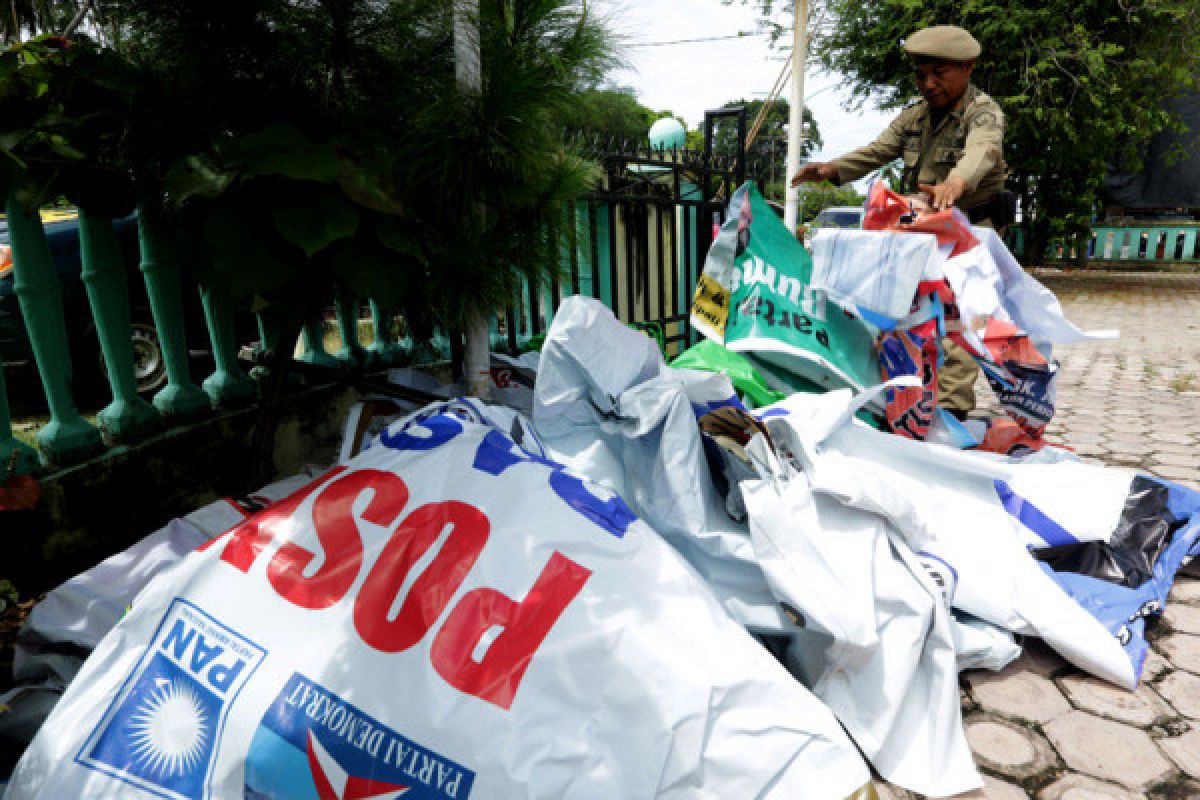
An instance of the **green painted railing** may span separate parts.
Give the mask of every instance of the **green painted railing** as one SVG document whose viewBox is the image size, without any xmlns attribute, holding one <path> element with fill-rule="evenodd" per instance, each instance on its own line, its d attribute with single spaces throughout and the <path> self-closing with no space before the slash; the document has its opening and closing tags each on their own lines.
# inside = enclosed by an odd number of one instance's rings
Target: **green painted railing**
<svg viewBox="0 0 1200 800">
<path fill-rule="evenodd" d="M 1137 264 L 1151 266 L 1162 264 L 1200 264 L 1200 223 L 1180 223 L 1100 225 L 1094 226 L 1089 234 L 1083 237 L 1054 240 L 1049 244 L 1043 258 L 1045 264 L 1078 262 L 1081 247 L 1086 248 L 1087 262 L 1095 264 Z M 1025 249 L 1024 232 L 1018 228 L 1009 233 L 1008 242 L 1015 255 L 1023 258 Z"/>
<path fill-rule="evenodd" d="M 27 208 L 11 194 L 7 201 L 7 221 L 13 258 L 14 286 L 50 412 L 50 421 L 38 431 L 36 444 L 48 463 L 67 464 L 83 460 L 103 450 L 104 446 L 100 431 L 82 417 L 76 407 L 72 389 L 72 369 L 61 288 L 38 212 Z M 7 465 L 2 465 L 0 475 L 8 471 Z"/>
<path fill-rule="evenodd" d="M 87 326 L 88 320 L 65 318 L 61 289 L 39 216 L 10 198 L 7 207 L 14 260 L 15 288 L 52 419 L 37 433 L 38 457 L 13 436 L 3 377 L 0 373 L 0 484 L 11 475 L 69 466 L 96 456 L 115 444 L 134 444 L 164 428 L 220 410 L 256 402 L 258 369 L 248 374 L 239 362 L 234 320 L 235 302 L 219 287 L 183 283 L 169 222 L 155 208 L 143 203 L 138 215 L 140 267 L 163 358 L 167 382 L 149 404 L 138 395 L 132 365 L 129 286 L 111 220 L 80 215 L 82 279 L 106 369 L 112 401 L 96 415 L 99 427 L 88 422 L 76 406 L 67 326 Z M 499 311 L 492 320 L 494 350 L 519 349 L 546 332 L 563 297 L 579 293 L 600 299 L 624 322 L 652 332 L 671 355 L 688 345 L 687 309 L 721 205 L 697 201 L 685 193 L 673 197 L 600 194 L 582 197 L 564 210 L 566 224 L 557 244 L 558 275 L 545 285 L 523 285 L 509 308 Z M 407 336 L 397 341 L 393 333 L 395 315 L 376 302 L 342 294 L 330 299 L 333 315 L 323 314 L 303 325 L 297 360 L 339 371 L 450 357 L 450 339 L 440 332 L 418 350 Z M 197 386 L 189 372 L 184 293 L 199 292 L 208 342 L 190 343 L 211 350 L 216 369 Z M 268 307 L 255 309 L 262 348 L 278 347 L 279 328 Z M 359 339 L 359 324 L 367 309 L 374 341 L 365 347 Z M 326 333 L 333 327 L 342 346 L 332 354 L 326 346 Z"/>
<path fill-rule="evenodd" d="M 111 402 L 96 414 L 98 427 L 87 421 L 76 405 L 68 330 L 88 325 L 88 320 L 66 318 L 61 286 L 39 214 L 10 196 L 5 204 L 13 260 L 14 288 L 51 419 L 36 434 L 36 451 L 14 436 L 4 373 L 0 365 L 0 485 L 10 477 L 70 466 L 103 454 L 111 445 L 135 444 L 167 426 L 256 400 L 257 384 L 240 366 L 234 323 L 235 303 L 219 288 L 183 284 L 166 221 L 153 208 L 143 204 L 138 213 L 139 272 L 143 278 L 166 374 L 166 382 L 149 403 L 138 395 L 133 366 L 129 284 L 111 220 L 79 214 L 81 278 L 108 378 Z M 313 320 L 303 331 L 305 350 L 299 360 L 340 369 L 368 361 L 382 368 L 409 358 L 409 347 L 392 339 L 392 316 L 373 302 L 370 307 L 376 340 L 368 349 L 360 344 L 357 331 L 358 301 L 348 296 L 337 298 L 336 311 L 343 344 L 339 360 L 325 350 L 323 320 Z M 215 369 L 198 387 L 189 372 L 183 292 L 199 292 Z M 277 327 L 269 309 L 258 309 L 259 336 L 265 348 L 277 345 Z"/>
</svg>

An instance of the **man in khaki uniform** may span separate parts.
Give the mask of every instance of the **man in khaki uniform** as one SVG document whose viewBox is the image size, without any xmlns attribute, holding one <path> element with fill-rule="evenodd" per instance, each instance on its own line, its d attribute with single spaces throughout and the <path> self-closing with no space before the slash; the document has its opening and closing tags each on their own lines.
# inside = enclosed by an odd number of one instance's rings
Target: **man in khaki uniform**
<svg viewBox="0 0 1200 800">
<path fill-rule="evenodd" d="M 1005 224 L 1002 196 L 1006 167 L 1003 157 L 1004 116 L 998 105 L 969 81 L 982 47 L 967 31 L 955 26 L 935 26 L 915 32 L 903 45 L 913 61 L 916 86 L 923 99 L 905 108 L 874 142 L 827 163 L 807 163 L 794 177 L 792 183 L 827 180 L 840 185 L 902 157 L 904 164 L 901 189 L 904 194 L 926 193 L 936 211 L 958 205 L 976 225 L 995 227 Z M 975 406 L 973 387 L 980 368 L 964 350 L 946 341 L 946 359 L 939 377 L 940 404 L 961 418 Z"/>
</svg>

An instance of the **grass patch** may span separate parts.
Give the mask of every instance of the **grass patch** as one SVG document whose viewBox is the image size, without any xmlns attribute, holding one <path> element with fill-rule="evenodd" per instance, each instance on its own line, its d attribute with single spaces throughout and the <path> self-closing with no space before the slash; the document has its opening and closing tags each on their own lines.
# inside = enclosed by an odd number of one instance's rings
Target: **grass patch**
<svg viewBox="0 0 1200 800">
<path fill-rule="evenodd" d="M 1169 383 L 1170 388 L 1177 393 L 1181 393 L 1194 390 L 1197 386 L 1197 377 L 1195 373 L 1191 372 L 1184 372 L 1176 375 Z"/>
</svg>

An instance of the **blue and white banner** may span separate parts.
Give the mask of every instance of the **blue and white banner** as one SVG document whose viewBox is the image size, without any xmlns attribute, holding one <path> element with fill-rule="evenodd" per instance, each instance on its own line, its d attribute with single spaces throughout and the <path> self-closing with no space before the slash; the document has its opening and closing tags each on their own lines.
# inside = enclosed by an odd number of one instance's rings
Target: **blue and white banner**
<svg viewBox="0 0 1200 800">
<path fill-rule="evenodd" d="M 462 800 L 469 797 L 475 776 L 473 771 L 413 742 L 335 694 L 299 674 L 294 674 L 266 713 L 253 738 L 246 759 L 246 800 Z"/>
<path fill-rule="evenodd" d="M 266 655 L 265 650 L 184 599 L 174 599 L 142 657 L 76 758 L 81 765 L 115 777 L 151 794 L 171 800 L 197 800 L 206 797 L 215 755 L 230 707 Z"/>
</svg>

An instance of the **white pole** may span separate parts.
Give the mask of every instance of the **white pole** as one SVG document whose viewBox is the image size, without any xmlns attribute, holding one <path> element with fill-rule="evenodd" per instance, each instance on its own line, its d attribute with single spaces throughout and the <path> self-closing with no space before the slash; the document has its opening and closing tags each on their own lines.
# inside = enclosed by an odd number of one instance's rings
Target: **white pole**
<svg viewBox="0 0 1200 800">
<path fill-rule="evenodd" d="M 787 166 L 785 181 L 789 183 L 800 167 L 801 151 L 803 140 L 804 82 L 807 57 L 807 46 L 808 0 L 794 0 L 794 19 L 792 77 L 789 112 Z M 786 194 L 784 222 L 790 231 L 795 232 L 798 220 L 799 188 L 788 185 Z"/>
<path fill-rule="evenodd" d="M 481 59 L 478 27 L 479 0 L 454 0 L 454 10 L 453 25 L 456 78 L 460 88 L 463 92 L 477 93 L 481 92 Z"/>
<path fill-rule="evenodd" d="M 466 93 L 479 94 L 482 88 L 481 57 L 478 24 L 479 0 L 454 0 L 454 44 L 456 77 L 460 90 Z M 491 400 L 490 361 L 490 331 L 487 316 L 476 315 L 467 322 L 463 370 L 468 394 L 486 402 Z"/>
</svg>

